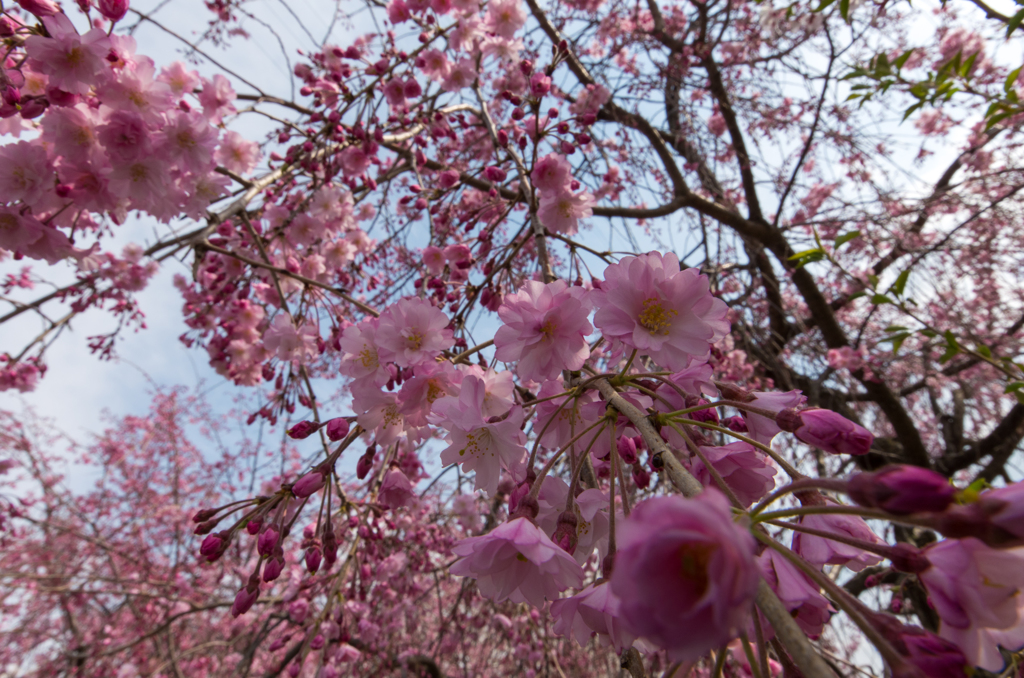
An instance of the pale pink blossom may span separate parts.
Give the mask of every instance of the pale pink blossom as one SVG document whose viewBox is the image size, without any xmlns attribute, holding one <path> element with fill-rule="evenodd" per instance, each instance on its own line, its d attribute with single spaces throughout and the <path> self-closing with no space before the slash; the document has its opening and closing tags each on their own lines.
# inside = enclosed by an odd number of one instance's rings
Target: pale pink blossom
<svg viewBox="0 0 1024 678">
<path fill-rule="evenodd" d="M 703 446 L 699 449 L 743 505 L 747 507 L 766 496 L 776 485 L 775 476 L 777 472 L 765 454 L 747 443 L 740 441 L 715 447 Z M 699 457 L 694 457 L 691 472 L 705 486 L 713 485 L 717 487 L 717 483 Z"/>
<path fill-rule="evenodd" d="M 924 552 L 932 566 L 917 575 L 927 590 L 931 604 L 941 620 L 939 635 L 959 646 L 971 664 L 993 671 L 1000 671 L 1004 662 L 996 647 L 1000 643 L 1018 642 L 1015 636 L 1022 636 L 1019 642 L 1024 642 L 1024 621 L 1021 617 L 1021 608 L 1024 604 L 1021 593 L 1024 588 L 1024 549 L 999 550 L 991 548 L 974 538 L 947 540 L 929 546 Z M 1019 648 L 1007 644 L 1008 649 L 1015 650 Z"/>
<path fill-rule="evenodd" d="M 661 365 L 673 371 L 685 368 L 691 360 L 706 361 L 712 344 L 723 338 L 730 330 L 725 303 L 710 293 L 708 278 L 692 268 L 680 272 L 676 255 L 653 252 L 639 257 L 627 257 L 605 269 L 605 283 L 595 293 L 595 304 L 598 308 L 594 322 L 606 338 L 648 355 Z"/>
<path fill-rule="evenodd" d="M 603 644 L 609 644 L 618 652 L 631 647 L 636 638 L 626 629 L 620 616 L 620 601 L 611 590 L 611 585 L 607 581 L 600 584 L 590 585 L 574 596 L 557 600 L 551 604 L 551 615 L 555 618 L 554 633 L 561 636 L 575 638 L 581 647 L 586 647 L 592 637 L 596 635 Z"/>
<path fill-rule="evenodd" d="M 432 360 L 444 350 L 451 346 L 453 339 L 453 331 L 447 328 L 451 321 L 444 313 L 425 300 L 416 298 L 408 298 L 400 300 L 388 307 L 380 317 L 377 338 L 379 348 L 387 352 L 388 359 L 403 367 L 413 366 Z"/>
<path fill-rule="evenodd" d="M 691 661 L 728 642 L 747 626 L 759 580 L 759 569 L 754 559 L 754 541 L 748 530 L 734 522 L 728 501 L 719 491 L 709 488 L 696 498 L 688 499 L 678 495 L 658 497 L 641 502 L 621 525 L 618 535 L 618 550 L 611 579 L 612 592 L 621 599 L 620 611 L 626 630 L 666 650 L 672 661 Z"/>
<path fill-rule="evenodd" d="M 434 275 L 439 275 L 443 272 L 446 262 L 441 248 L 434 246 L 428 246 L 422 250 L 423 263 L 427 267 L 428 271 Z"/>
<path fill-rule="evenodd" d="M 378 345 L 376 337 L 378 332 L 378 319 L 371 318 L 345 328 L 339 341 L 343 358 L 339 369 L 341 373 L 355 379 L 366 379 L 378 386 L 383 386 L 389 379 L 390 375 L 385 365 L 386 360 L 381 360 L 378 350 Z"/>
<path fill-rule="evenodd" d="M 486 22 L 491 31 L 504 38 L 514 38 L 516 33 L 525 25 L 527 16 L 523 3 L 518 0 L 492 0 L 488 6 L 488 11 L 486 17 Z"/>
<path fill-rule="evenodd" d="M 197 113 L 186 113 L 181 112 L 170 114 L 155 139 L 159 153 L 165 158 L 174 162 L 181 168 L 189 172 L 198 174 L 210 171 L 214 165 L 214 153 L 217 143 L 218 132 L 205 118 Z"/>
<path fill-rule="evenodd" d="M 750 394 L 752 398 L 747 404 L 753 407 L 776 414 L 784 409 L 800 407 L 807 399 L 798 389 L 786 392 L 754 392 Z M 747 437 L 763 444 L 770 446 L 774 438 L 781 430 L 774 418 L 744 410 L 742 413 L 747 426 Z"/>
<path fill-rule="evenodd" d="M 173 102 L 172 93 L 168 85 L 155 79 L 155 67 L 151 59 L 143 57 L 130 67 L 121 68 L 105 85 L 99 89 L 105 103 L 116 109 L 134 111 L 143 117 L 150 124 L 161 125 L 165 122 L 164 115 Z"/>
<path fill-rule="evenodd" d="M 401 108 L 406 106 L 405 86 L 403 80 L 397 77 L 393 77 L 384 85 L 383 90 L 384 95 L 389 105 L 393 108 Z"/>
<path fill-rule="evenodd" d="M 803 631 L 813 639 L 817 639 L 835 611 L 821 593 L 819 587 L 805 574 L 774 549 L 767 547 L 757 559 L 765 580 L 779 598 Z M 773 629 L 768 625 L 767 632 L 772 633 Z"/>
<path fill-rule="evenodd" d="M 111 157 L 122 162 L 131 161 L 151 153 L 153 141 L 151 133 L 143 117 L 137 113 L 131 111 L 117 110 L 110 115 L 104 124 L 97 128 L 97 135 L 100 142 Z"/>
<path fill-rule="evenodd" d="M 447 92 L 454 92 L 470 86 L 477 76 L 477 69 L 474 60 L 470 58 L 463 58 L 450 68 L 441 85 L 442 89 Z"/>
<path fill-rule="evenodd" d="M 410 19 L 412 15 L 406 3 L 402 0 L 391 0 L 387 7 L 388 19 L 395 25 L 402 23 Z"/>
<path fill-rule="evenodd" d="M 83 36 L 79 35 L 65 14 L 61 13 L 42 18 L 51 38 L 34 35 L 25 39 L 25 47 L 35 69 L 49 76 L 49 86 L 73 94 L 85 94 L 96 83 L 99 76 L 108 69 L 106 58 L 110 45 L 109 41 L 103 30 L 93 29 Z"/>
<path fill-rule="evenodd" d="M 865 567 L 878 564 L 882 560 L 881 556 L 851 545 L 804 533 L 794 532 L 792 548 L 811 564 L 818 565 L 832 564 L 845 566 L 854 571 L 860 571 Z M 859 516 L 839 514 L 813 514 L 801 516 L 798 522 L 802 525 L 818 530 L 837 534 L 841 536 L 878 544 L 884 543 Z M 826 498 L 825 503 L 828 506 L 839 506 L 836 502 Z"/>
<path fill-rule="evenodd" d="M 574 287 L 562 280 L 546 284 L 535 281 L 527 281 L 518 293 L 507 295 L 498 311 L 499 316 L 504 323 L 495 333 L 496 359 L 504 361 L 518 361 L 517 371 L 522 378 L 538 381 L 554 378 L 563 370 L 580 370 L 590 354 L 586 338 L 594 329 L 587 319 L 592 310 L 586 293 L 581 287 Z"/>
<path fill-rule="evenodd" d="M 458 399 L 446 398 L 436 403 L 434 419 L 448 430 L 446 441 L 450 446 L 441 452 L 441 461 L 445 466 L 455 463 L 461 464 L 465 472 L 475 471 L 474 489 L 483 489 L 491 495 L 496 492 L 502 468 L 518 475 L 525 463 L 526 451 L 524 446 L 526 438 L 520 427 L 524 419 L 524 413 L 520 407 L 514 407 L 503 420 L 491 423 L 485 419 L 482 409 L 486 387 L 482 379 L 469 375 L 464 378 Z"/>
<path fill-rule="evenodd" d="M 458 383 L 462 381 L 462 376 L 448 360 L 443 362 L 429 362 L 416 366 L 413 377 L 405 379 L 398 397 L 401 412 L 409 422 L 416 426 L 426 426 L 428 416 L 434 403 L 441 398 L 458 395 L 459 391 Z"/>
<path fill-rule="evenodd" d="M 316 327 L 308 323 L 303 323 L 298 329 L 287 314 L 282 313 L 277 315 L 271 325 L 263 335 L 263 343 L 268 350 L 275 352 L 280 360 L 303 362 L 311 359 L 318 354 L 316 339 L 318 335 Z"/>
<path fill-rule="evenodd" d="M 365 379 L 352 383 L 351 390 L 353 397 L 353 410 L 357 412 L 357 422 L 364 430 L 373 431 L 377 444 L 388 445 L 396 441 L 409 428 L 400 410 L 396 394 L 382 391 L 380 387 Z"/>
<path fill-rule="evenodd" d="M 570 106 L 570 111 L 577 115 L 581 115 L 589 113 L 596 114 L 606 102 L 610 100 L 611 94 L 607 88 L 599 84 L 592 84 L 586 86 L 577 97 L 576 101 Z"/>
<path fill-rule="evenodd" d="M 446 55 L 441 51 L 437 49 L 431 49 L 424 52 L 421 56 L 421 60 L 416 63 L 423 63 L 420 67 L 424 75 L 435 81 L 443 81 L 448 75 L 451 65 Z"/>
<path fill-rule="evenodd" d="M 45 148 L 37 142 L 20 141 L 16 143 L 0 146 L 0 201 L 11 203 L 19 200 L 30 205 L 41 199 L 47 190 L 52 190 L 53 167 L 48 159 Z"/>
<path fill-rule="evenodd" d="M 593 212 L 593 207 L 596 203 L 593 195 L 585 191 L 574 193 L 566 190 L 555 192 L 543 192 L 540 201 L 537 216 L 542 224 L 551 231 L 571 235 L 577 233 L 579 220 L 592 216 Z"/>
<path fill-rule="evenodd" d="M 214 124 L 219 124 L 225 115 L 236 112 L 234 104 L 236 93 L 228 79 L 220 74 L 215 74 L 212 80 L 202 79 L 203 88 L 198 97 L 203 109 L 203 115 Z"/>
<path fill-rule="evenodd" d="M 535 187 L 541 191 L 557 193 L 566 191 L 571 179 L 571 168 L 564 156 L 552 153 L 540 158 L 535 165 L 530 177 Z"/>
<path fill-rule="evenodd" d="M 17 210 L 6 207 L 0 206 L 0 249 L 8 250 L 14 252 L 19 251 L 22 247 L 33 243 L 42 237 L 44 225 L 30 215 L 23 215 Z"/>
<path fill-rule="evenodd" d="M 369 157 L 362 146 L 350 146 L 341 153 L 340 160 L 344 174 L 348 177 L 357 177 L 363 174 L 369 167 Z"/>
<path fill-rule="evenodd" d="M 246 139 L 236 132 L 228 131 L 224 136 L 214 156 L 215 161 L 225 168 L 237 174 L 242 175 L 250 173 L 255 167 L 260 155 L 259 147 L 257 143 Z"/>
<path fill-rule="evenodd" d="M 180 97 L 186 94 L 192 94 L 201 81 L 201 78 L 195 70 L 189 70 L 185 64 L 180 61 L 177 61 L 161 69 L 158 80 L 166 84 L 174 96 Z"/>
<path fill-rule="evenodd" d="M 536 607 L 543 606 L 545 599 L 557 599 L 560 592 L 583 585 L 583 569 L 535 525 L 526 518 L 518 518 L 499 526 L 486 535 L 464 539 L 452 547 L 452 552 L 461 558 L 449 569 L 452 574 L 475 578 L 481 595 L 496 602 L 507 600 L 517 603 L 528 602 Z"/>
<path fill-rule="evenodd" d="M 408 477 L 400 469 L 393 468 L 388 470 L 383 479 L 378 494 L 379 503 L 393 510 L 409 505 L 416 498 L 412 490 L 413 486 Z"/>
</svg>

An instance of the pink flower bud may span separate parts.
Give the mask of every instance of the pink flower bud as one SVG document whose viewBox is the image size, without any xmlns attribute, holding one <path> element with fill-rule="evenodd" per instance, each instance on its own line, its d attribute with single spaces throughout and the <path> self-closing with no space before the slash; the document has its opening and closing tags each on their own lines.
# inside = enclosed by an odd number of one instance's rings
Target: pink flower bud
<svg viewBox="0 0 1024 678">
<path fill-rule="evenodd" d="M 641 489 L 646 489 L 650 483 L 650 474 L 641 465 L 637 464 L 633 466 L 632 475 L 635 484 Z"/>
<path fill-rule="evenodd" d="M 263 569 L 263 581 L 269 583 L 279 578 L 284 569 L 285 563 L 282 556 L 284 554 L 278 554 L 268 560 Z"/>
<path fill-rule="evenodd" d="M 0 17 L 0 37 L 9 37 L 14 35 L 17 25 L 7 17 Z"/>
<path fill-rule="evenodd" d="M 532 61 L 528 59 L 525 59 L 520 62 L 519 66 L 520 70 L 523 75 L 528 76 L 533 72 L 534 65 Z"/>
<path fill-rule="evenodd" d="M 504 182 L 507 177 L 507 173 L 499 167 L 493 166 L 487 166 L 484 171 L 484 175 L 489 181 L 497 183 Z"/>
<path fill-rule="evenodd" d="M 293 439 L 297 439 L 299 440 L 307 438 L 318 430 L 320 426 L 316 423 L 311 421 L 302 421 L 297 424 L 287 431 L 287 435 Z"/>
<path fill-rule="evenodd" d="M 62 12 L 60 6 L 50 0 L 15 0 L 22 8 L 38 17 L 42 17 L 53 16 Z"/>
<path fill-rule="evenodd" d="M 781 410 L 776 417 L 776 422 L 782 430 L 793 432 L 799 440 L 832 454 L 863 455 L 870 451 L 874 436 L 862 427 L 830 410 L 813 408 L 797 412 L 792 409 Z"/>
<path fill-rule="evenodd" d="M 309 572 L 312 574 L 316 574 L 320 567 L 322 558 L 322 555 L 319 547 L 314 546 L 308 549 L 305 554 L 305 563 Z"/>
<path fill-rule="evenodd" d="M 635 441 L 631 437 L 623 436 L 618 439 L 617 444 L 617 450 L 620 458 L 624 463 L 632 465 L 637 463 L 638 459 Z"/>
<path fill-rule="evenodd" d="M 349 422 L 344 418 L 336 418 L 328 421 L 326 425 L 326 434 L 329 440 L 335 442 L 342 440 L 349 434 L 350 426 Z"/>
<path fill-rule="evenodd" d="M 98 0 L 97 5 L 98 11 L 106 18 L 112 22 L 116 23 L 124 17 L 128 10 L 129 4 L 129 0 Z"/>
<path fill-rule="evenodd" d="M 357 463 L 356 473 L 359 480 L 364 480 L 373 466 L 374 456 L 374 452 L 368 449 L 365 454 L 361 456 Z"/>
<path fill-rule="evenodd" d="M 329 570 L 337 560 L 338 542 L 335 532 L 333 530 L 329 530 L 324 536 L 324 546 L 323 550 L 324 554 L 324 559 L 326 563 L 326 566 Z"/>
<path fill-rule="evenodd" d="M 192 520 L 195 523 L 199 523 L 207 521 L 211 519 L 215 516 L 218 511 L 217 509 L 204 509 L 197 512 L 193 515 Z"/>
<path fill-rule="evenodd" d="M 293 485 L 292 490 L 293 495 L 298 498 L 306 498 L 317 492 L 325 486 L 325 475 L 319 471 L 315 471 L 305 475 L 301 478 Z"/>
<path fill-rule="evenodd" d="M 449 189 L 459 184 L 460 179 L 460 175 L 458 171 L 453 169 L 443 171 L 439 174 L 438 179 L 439 185 L 444 189 Z"/>
<path fill-rule="evenodd" d="M 210 533 L 214 527 L 218 524 L 219 521 L 213 520 L 207 520 L 197 525 L 194 530 L 194 534 L 198 535 L 202 535 Z"/>
<path fill-rule="evenodd" d="M 254 536 L 258 534 L 262 528 L 262 520 L 257 519 L 255 520 L 251 520 L 247 523 L 246 528 L 247 532 L 251 535 Z"/>
<path fill-rule="evenodd" d="M 862 506 L 882 509 L 896 515 L 905 515 L 918 512 L 940 512 L 945 510 L 953 501 L 956 490 L 945 477 L 933 471 L 915 466 L 893 465 L 872 473 L 860 473 L 850 478 L 847 491 L 851 499 Z"/>
<path fill-rule="evenodd" d="M 277 545 L 279 538 L 279 532 L 272 526 L 266 529 L 259 537 L 257 543 L 257 550 L 260 555 L 267 556 L 271 555 Z"/>
<path fill-rule="evenodd" d="M 200 547 L 200 555 L 205 558 L 210 562 L 214 562 L 220 558 L 226 550 L 230 542 L 230 533 L 226 532 L 220 532 L 209 535 L 205 538 Z"/>
<path fill-rule="evenodd" d="M 247 612 L 257 600 L 259 593 L 258 585 L 254 587 L 247 585 L 238 592 L 231 608 L 231 613 L 232 617 L 237 617 Z"/>
</svg>

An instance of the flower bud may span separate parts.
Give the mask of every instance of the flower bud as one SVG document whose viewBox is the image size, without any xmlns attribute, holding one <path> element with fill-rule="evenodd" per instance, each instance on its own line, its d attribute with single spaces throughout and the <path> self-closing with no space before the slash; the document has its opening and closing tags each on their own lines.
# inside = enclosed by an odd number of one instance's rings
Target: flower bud
<svg viewBox="0 0 1024 678">
<path fill-rule="evenodd" d="M 287 435 L 293 439 L 301 440 L 307 438 L 318 430 L 320 426 L 316 423 L 311 421 L 302 421 L 297 424 L 287 431 Z"/>
<path fill-rule="evenodd" d="M 620 459 L 625 463 L 631 465 L 636 464 L 638 460 L 636 445 L 635 441 L 631 437 L 623 436 L 617 440 L 617 449 Z"/>
<path fill-rule="evenodd" d="M 194 529 L 194 534 L 198 535 L 202 535 L 210 533 L 214 527 L 218 524 L 219 521 L 213 520 L 209 520 L 199 523 Z"/>
<path fill-rule="evenodd" d="M 305 563 L 309 572 L 312 574 L 316 574 L 319 569 L 321 564 L 322 556 L 320 548 L 316 546 L 314 546 L 306 550 L 305 557 Z"/>
<path fill-rule="evenodd" d="M 850 478 L 847 493 L 853 501 L 862 506 L 881 509 L 896 515 L 905 515 L 918 512 L 940 512 L 945 510 L 953 501 L 956 490 L 945 477 L 933 471 L 915 466 L 893 465 L 872 473 L 860 473 Z"/>
<path fill-rule="evenodd" d="M 536 97 L 540 98 L 548 94 L 551 90 L 552 81 L 550 77 L 541 72 L 534 72 L 530 78 L 530 89 L 532 94 Z"/>
<path fill-rule="evenodd" d="M 350 428 L 349 422 L 344 418 L 339 417 L 328 421 L 326 425 L 326 435 L 330 441 L 335 442 L 342 440 L 348 435 Z"/>
<path fill-rule="evenodd" d="M 323 543 L 324 544 L 323 551 L 327 569 L 330 569 L 337 560 L 338 542 L 334 530 L 328 530 L 324 536 Z"/>
<path fill-rule="evenodd" d="M 207 521 L 211 519 L 215 516 L 219 509 L 203 509 L 193 514 L 192 521 L 195 523 L 199 523 Z"/>
<path fill-rule="evenodd" d="M 484 171 L 484 176 L 490 181 L 496 183 L 500 183 L 505 181 L 507 177 L 507 173 L 499 167 L 493 166 L 487 166 Z"/>
<path fill-rule="evenodd" d="M 283 557 L 283 552 L 281 550 L 266 562 L 263 571 L 263 581 L 268 583 L 273 581 L 280 577 L 285 565 Z"/>
<path fill-rule="evenodd" d="M 266 529 L 259 537 L 257 543 L 257 550 L 260 555 L 266 556 L 270 556 L 273 552 L 278 543 L 279 537 L 278 531 L 272 526 Z"/>
<path fill-rule="evenodd" d="M 358 480 L 364 480 L 373 466 L 375 450 L 368 449 L 366 453 L 358 460 L 356 472 Z"/>
<path fill-rule="evenodd" d="M 60 6 L 50 0 L 15 0 L 22 8 L 38 17 L 42 17 L 53 16 L 62 12 Z"/>
<path fill-rule="evenodd" d="M 903 572 L 915 574 L 925 571 L 932 565 L 923 552 L 915 546 L 910 544 L 901 542 L 887 549 L 887 556 L 893 564 L 894 569 Z"/>
<path fill-rule="evenodd" d="M 258 519 L 254 519 L 249 521 L 246 526 L 246 529 L 249 534 L 253 536 L 259 534 L 263 524 L 262 520 Z"/>
<path fill-rule="evenodd" d="M 646 489 L 650 483 L 650 476 L 646 469 L 645 469 L 639 464 L 635 464 L 633 467 L 632 474 L 633 480 L 639 489 Z"/>
<path fill-rule="evenodd" d="M 231 613 L 232 617 L 237 617 L 247 612 L 257 600 L 259 593 L 259 589 L 258 584 L 254 586 L 250 583 L 238 592 L 231 608 Z"/>
<path fill-rule="evenodd" d="M 776 422 L 782 430 L 794 433 L 799 440 L 831 454 L 863 455 L 870 451 L 874 436 L 862 427 L 834 412 L 829 410 L 814 408 L 801 411 L 788 408 L 779 412 L 776 417 Z"/>
<path fill-rule="evenodd" d="M 112 22 L 115 23 L 122 19 L 128 11 L 129 4 L 129 0 L 97 0 L 97 9 L 103 16 Z"/>
<path fill-rule="evenodd" d="M 208 560 L 208 562 L 214 562 L 220 558 L 226 550 L 230 542 L 230 532 L 220 532 L 209 535 L 205 538 L 200 547 L 200 555 Z"/>
<path fill-rule="evenodd" d="M 301 478 L 293 485 L 292 490 L 293 495 L 298 498 L 306 498 L 317 492 L 325 486 L 325 475 L 319 471 L 315 471 L 305 475 Z"/>
</svg>

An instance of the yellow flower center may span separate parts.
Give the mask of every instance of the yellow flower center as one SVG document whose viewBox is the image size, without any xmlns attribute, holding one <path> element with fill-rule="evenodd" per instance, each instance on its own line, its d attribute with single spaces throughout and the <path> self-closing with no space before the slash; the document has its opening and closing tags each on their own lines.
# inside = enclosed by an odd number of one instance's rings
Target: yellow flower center
<svg viewBox="0 0 1024 678">
<path fill-rule="evenodd" d="M 365 368 L 369 369 L 378 367 L 379 361 L 376 350 L 368 346 L 364 346 L 363 350 L 359 354 L 359 363 Z"/>
<path fill-rule="evenodd" d="M 642 309 L 638 317 L 639 323 L 652 334 L 659 335 L 668 335 L 674 317 L 678 315 L 677 311 L 664 308 L 660 299 L 656 297 L 652 297 L 643 302 Z"/>
</svg>

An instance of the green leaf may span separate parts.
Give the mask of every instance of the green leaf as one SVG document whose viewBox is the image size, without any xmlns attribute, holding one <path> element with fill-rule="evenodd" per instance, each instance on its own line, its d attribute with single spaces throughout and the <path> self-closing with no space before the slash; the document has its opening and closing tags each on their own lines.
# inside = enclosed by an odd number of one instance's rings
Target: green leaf
<svg viewBox="0 0 1024 678">
<path fill-rule="evenodd" d="M 940 363 L 945 363 L 961 352 L 960 346 L 952 332 L 947 330 L 943 335 L 947 344 L 947 349 L 938 359 Z"/>
<path fill-rule="evenodd" d="M 911 49 L 906 51 L 897 58 L 893 63 L 893 64 L 898 71 L 903 67 L 909 58 L 915 50 Z"/>
<path fill-rule="evenodd" d="M 891 298 L 883 294 L 879 294 L 875 293 L 871 298 L 872 303 L 877 305 L 890 304 L 894 303 Z"/>
<path fill-rule="evenodd" d="M 840 0 L 840 13 L 843 19 L 848 23 L 850 23 L 849 16 L 850 0 Z"/>
<path fill-rule="evenodd" d="M 797 261 L 809 257 L 816 255 L 822 255 L 825 253 L 819 248 L 813 248 L 796 253 L 787 258 L 791 261 Z"/>
<path fill-rule="evenodd" d="M 910 269 L 906 269 L 900 273 L 893 285 L 892 289 L 897 296 L 902 296 L 910 274 Z"/>
<path fill-rule="evenodd" d="M 904 114 L 902 121 L 906 121 L 912 113 L 913 114 L 917 110 L 924 106 L 924 102 L 918 102 L 907 109 Z"/>
<path fill-rule="evenodd" d="M 886 341 L 891 341 L 893 345 L 893 355 L 897 354 L 902 345 L 907 338 L 911 336 L 911 333 L 904 332 L 896 335 L 891 336 L 886 338 Z"/>
<path fill-rule="evenodd" d="M 885 328 L 885 332 L 893 333 L 898 332 L 904 331 L 908 329 L 907 327 L 895 325 L 890 326 Z"/>
<path fill-rule="evenodd" d="M 924 330 L 920 330 L 920 333 L 925 336 L 929 338 L 934 338 L 938 336 L 936 332 L 932 330 L 928 329 L 922 329 Z"/>
<path fill-rule="evenodd" d="M 991 350 L 985 345 L 978 345 L 977 349 L 977 353 L 987 358 L 991 358 L 992 354 Z"/>
<path fill-rule="evenodd" d="M 1007 385 L 1004 390 L 1004 393 L 1009 393 L 1016 392 L 1023 388 L 1024 388 L 1024 381 L 1016 381 Z"/>
<path fill-rule="evenodd" d="M 962 77 L 966 78 L 970 72 L 979 53 L 980 52 L 974 52 L 961 67 L 959 71 Z"/>
<path fill-rule="evenodd" d="M 1020 10 L 1013 16 L 1007 24 L 1007 30 L 1006 34 L 1008 38 L 1020 25 L 1023 20 L 1024 22 L 1024 10 Z"/>
<path fill-rule="evenodd" d="M 814 13 L 820 12 L 827 8 L 832 4 L 833 4 L 835 0 L 821 0 L 821 1 L 817 8 L 813 9 Z"/>
<path fill-rule="evenodd" d="M 877 78 L 878 77 L 889 75 L 893 72 L 892 71 L 886 54 L 882 53 L 875 58 L 874 70 Z"/>
<path fill-rule="evenodd" d="M 849 302 L 866 296 L 867 294 L 864 290 L 851 294 L 849 297 Z"/>
<path fill-rule="evenodd" d="M 868 277 L 869 284 L 874 288 L 878 288 L 878 276 L 873 274 L 869 274 Z"/>
<path fill-rule="evenodd" d="M 837 249 L 843 245 L 847 243 L 860 236 L 861 232 L 859 230 L 855 230 L 838 236 L 835 241 L 835 249 Z"/>
<path fill-rule="evenodd" d="M 1022 69 L 1024 69 L 1024 64 L 1010 72 L 1004 82 L 1004 92 L 1009 92 L 1013 90 Z M 1024 10 L 1022 10 L 1017 14 L 1023 18 L 1024 18 Z"/>
</svg>

